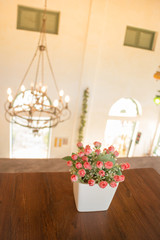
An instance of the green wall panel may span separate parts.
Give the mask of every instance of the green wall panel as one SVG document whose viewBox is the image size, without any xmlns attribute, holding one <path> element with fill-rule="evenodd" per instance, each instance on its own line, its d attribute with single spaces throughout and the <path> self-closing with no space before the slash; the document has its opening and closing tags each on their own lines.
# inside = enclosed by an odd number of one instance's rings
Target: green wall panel
<svg viewBox="0 0 160 240">
<path fill-rule="evenodd" d="M 27 30 L 32 31 L 40 32 L 42 23 L 43 10 L 39 9 L 32 8 L 24 6 L 18 6 L 17 21 L 17 29 Z M 57 34 L 58 34 L 59 22 L 60 14 L 59 12 L 47 11 L 46 12 L 46 33 Z"/>
<path fill-rule="evenodd" d="M 149 30 L 148 30 L 137 28 L 129 26 L 127 26 L 126 31 L 124 43 L 125 46 L 129 46 L 139 48 L 150 50 L 153 50 L 153 45 L 155 38 L 155 34 L 157 33 Z"/>
</svg>

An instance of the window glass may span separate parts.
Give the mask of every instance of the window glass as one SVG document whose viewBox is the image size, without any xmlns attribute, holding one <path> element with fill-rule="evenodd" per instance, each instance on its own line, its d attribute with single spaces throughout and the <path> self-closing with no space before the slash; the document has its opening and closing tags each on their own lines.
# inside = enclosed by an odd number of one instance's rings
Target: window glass
<svg viewBox="0 0 160 240">
<path fill-rule="evenodd" d="M 110 119 L 107 122 L 105 132 L 105 144 L 108 145 L 114 145 L 119 152 L 120 156 L 120 157 L 124 157 L 131 156 L 133 152 L 136 134 L 138 123 L 139 122 L 134 119 L 143 112 L 142 111 L 140 104 L 135 100 L 131 98 L 122 98 L 113 104 L 109 112 Z M 112 116 L 117 118 L 113 118 L 112 120 Z"/>
<path fill-rule="evenodd" d="M 109 112 L 109 116 L 115 116 L 130 117 L 134 117 L 140 114 L 139 112 L 139 108 L 138 107 L 137 102 L 134 102 L 136 101 L 130 98 L 122 98 L 120 99 L 112 105 L 112 106 Z"/>
<path fill-rule="evenodd" d="M 39 130 L 21 126 L 13 122 L 12 124 L 11 122 L 11 157 L 14 158 L 46 158 L 49 156 L 49 152 L 50 134 L 51 129 L 47 127 Z M 28 106 L 27 105 L 22 107 L 23 102 L 27 103 L 28 105 L 32 103 L 32 99 L 34 104 L 36 104 L 36 99 L 33 99 L 33 95 L 31 94 L 31 90 L 26 90 L 25 94 L 21 93 L 17 96 L 13 104 L 13 106 L 17 108 L 20 111 L 27 110 Z M 51 104 L 49 99 L 45 96 L 44 97 L 40 95 L 39 96 L 39 101 L 43 101 L 46 107 L 50 105 Z M 18 117 L 18 123 L 23 125 L 28 117 L 26 114 L 26 119 Z M 36 116 L 35 121 L 37 117 L 38 121 L 40 118 L 39 125 L 40 127 L 41 123 L 41 122 L 45 122 L 47 118 Z M 39 94 L 38 91 L 37 94 Z M 37 107 L 38 109 L 38 104 Z"/>
<path fill-rule="evenodd" d="M 108 120 L 107 123 L 105 135 L 106 143 L 108 145 L 114 145 L 115 147 L 118 151 L 120 156 L 123 157 L 128 156 L 129 151 L 131 146 L 130 146 L 134 131 L 136 123 L 135 121 L 129 121 L 123 120 L 125 121 L 119 120 Z"/>
<path fill-rule="evenodd" d="M 47 158 L 49 155 L 50 132 L 51 131 L 49 128 L 45 128 L 38 131 L 39 132 L 34 132 L 31 128 L 23 127 L 14 123 L 11 123 L 11 157 L 14 158 Z"/>
</svg>

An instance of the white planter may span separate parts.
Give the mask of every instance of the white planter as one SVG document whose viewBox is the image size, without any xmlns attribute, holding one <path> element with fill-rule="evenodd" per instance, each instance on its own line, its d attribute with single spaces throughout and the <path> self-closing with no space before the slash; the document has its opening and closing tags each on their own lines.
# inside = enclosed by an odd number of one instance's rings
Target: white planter
<svg viewBox="0 0 160 240">
<path fill-rule="evenodd" d="M 89 186 L 88 184 L 84 184 L 76 182 L 74 182 L 73 185 L 73 190 L 75 201 L 76 207 L 79 212 L 101 211 L 104 211 L 108 209 L 110 205 L 116 191 L 118 187 L 118 185 L 117 183 L 117 187 L 113 188 L 108 185 L 107 187 L 103 189 L 98 186 L 98 184 L 96 184 L 93 186 Z"/>
</svg>

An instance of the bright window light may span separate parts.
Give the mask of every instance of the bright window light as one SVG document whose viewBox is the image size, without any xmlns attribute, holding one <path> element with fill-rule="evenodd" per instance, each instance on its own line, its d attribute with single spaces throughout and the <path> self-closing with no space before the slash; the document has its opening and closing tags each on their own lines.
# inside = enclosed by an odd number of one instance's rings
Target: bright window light
<svg viewBox="0 0 160 240">
<path fill-rule="evenodd" d="M 131 138 L 132 138 L 135 127 L 136 122 L 135 121 L 131 121 L 113 120 L 108 120 L 107 123 L 106 127 L 105 134 L 106 145 L 114 145 L 115 147 L 118 151 L 121 157 L 124 157 L 128 155 L 128 150 L 129 152 Z"/>
<path fill-rule="evenodd" d="M 105 144 L 109 146 L 110 145 L 114 145 L 117 150 L 119 151 L 120 157 L 124 157 L 131 156 L 133 152 L 138 122 L 136 118 L 137 117 L 142 114 L 142 110 L 140 104 L 135 100 L 131 98 L 122 98 L 113 104 L 109 112 L 110 119 L 107 120 L 107 122 L 105 132 Z M 114 117 L 113 119 L 111 118 Z"/>
<path fill-rule="evenodd" d="M 21 126 L 14 123 L 11 123 L 11 157 L 14 158 L 45 158 L 49 157 L 50 134 L 51 129 L 50 128 L 46 128 L 42 129 L 37 132 L 34 133 L 32 129 L 24 127 Z"/>
<path fill-rule="evenodd" d="M 122 98 L 120 99 L 112 105 L 112 106 L 109 112 L 109 116 L 113 116 L 128 117 L 136 117 L 137 115 L 141 115 L 142 111 L 141 112 L 141 108 L 137 101 L 133 99 L 129 98 Z"/>
</svg>

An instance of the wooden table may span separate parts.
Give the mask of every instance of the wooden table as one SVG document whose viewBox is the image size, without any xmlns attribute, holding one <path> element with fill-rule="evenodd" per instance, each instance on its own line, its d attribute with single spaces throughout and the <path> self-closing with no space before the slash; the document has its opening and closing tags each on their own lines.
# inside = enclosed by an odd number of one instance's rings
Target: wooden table
<svg viewBox="0 0 160 240">
<path fill-rule="evenodd" d="M 69 173 L 4 173 L 0 174 L 0 240 L 70 240 L 68 239 L 77 240 L 123 240 L 127 239 L 132 240 L 160 240 L 160 176 L 154 169 L 137 169 L 135 170 L 129 170 L 125 172 L 126 179 L 124 183 L 120 183 L 119 187 L 108 211 L 88 213 L 78 213 L 75 207 Z"/>
</svg>

